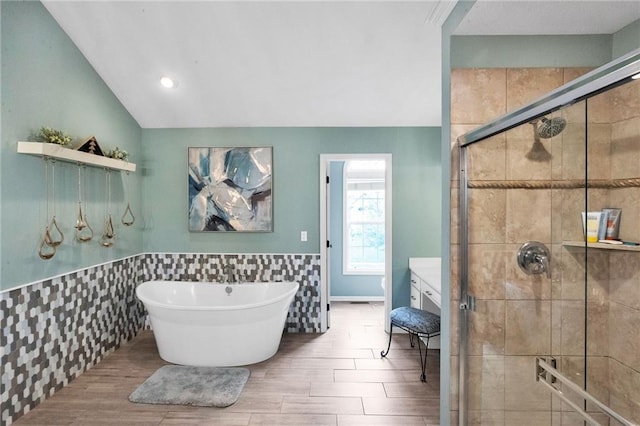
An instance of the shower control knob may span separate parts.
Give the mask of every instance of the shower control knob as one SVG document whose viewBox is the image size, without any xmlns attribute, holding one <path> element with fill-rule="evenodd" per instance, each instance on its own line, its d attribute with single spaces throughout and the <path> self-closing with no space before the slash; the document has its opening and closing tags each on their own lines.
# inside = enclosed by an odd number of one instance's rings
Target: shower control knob
<svg viewBox="0 0 640 426">
<path fill-rule="evenodd" d="M 519 248 L 517 255 L 517 263 L 521 270 L 527 274 L 534 275 L 546 274 L 546 278 L 551 278 L 550 259 L 550 251 L 543 243 L 536 241 L 528 241 Z"/>
</svg>

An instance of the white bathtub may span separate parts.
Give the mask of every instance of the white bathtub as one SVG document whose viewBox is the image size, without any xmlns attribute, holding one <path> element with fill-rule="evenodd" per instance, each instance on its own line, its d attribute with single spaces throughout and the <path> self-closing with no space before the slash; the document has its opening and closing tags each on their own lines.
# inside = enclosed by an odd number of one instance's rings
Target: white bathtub
<svg viewBox="0 0 640 426">
<path fill-rule="evenodd" d="M 149 281 L 138 285 L 136 295 L 144 304 L 148 312 L 161 358 L 171 363 L 194 366 L 237 366 L 257 363 L 272 357 L 278 350 L 289 307 L 299 287 L 297 282 L 247 283 L 226 285 L 216 283 L 157 281 Z"/>
</svg>

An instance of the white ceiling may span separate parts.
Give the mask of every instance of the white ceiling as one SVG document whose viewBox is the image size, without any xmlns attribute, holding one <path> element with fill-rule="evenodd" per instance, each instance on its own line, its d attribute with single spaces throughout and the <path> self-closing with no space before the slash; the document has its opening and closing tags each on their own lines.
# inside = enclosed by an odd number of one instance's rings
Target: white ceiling
<svg viewBox="0 0 640 426">
<path fill-rule="evenodd" d="M 439 126 L 441 122 L 441 44 L 440 27 L 456 0 L 396 1 L 228 1 L 91 1 L 77 2 L 47 0 L 44 4 L 129 112 L 143 128 L 298 126 Z M 640 1 L 510 1 L 478 0 L 456 34 L 611 34 L 640 17 Z M 178 88 L 168 90 L 159 85 L 162 74 L 178 79 Z"/>
</svg>

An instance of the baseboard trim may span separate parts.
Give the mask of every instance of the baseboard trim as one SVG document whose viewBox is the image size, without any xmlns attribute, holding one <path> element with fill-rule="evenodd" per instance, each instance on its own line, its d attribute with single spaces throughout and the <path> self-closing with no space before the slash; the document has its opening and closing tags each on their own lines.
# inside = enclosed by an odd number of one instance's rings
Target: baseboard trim
<svg viewBox="0 0 640 426">
<path fill-rule="evenodd" d="M 384 302 L 385 299 L 384 296 L 330 296 L 330 301 L 333 302 Z"/>
</svg>

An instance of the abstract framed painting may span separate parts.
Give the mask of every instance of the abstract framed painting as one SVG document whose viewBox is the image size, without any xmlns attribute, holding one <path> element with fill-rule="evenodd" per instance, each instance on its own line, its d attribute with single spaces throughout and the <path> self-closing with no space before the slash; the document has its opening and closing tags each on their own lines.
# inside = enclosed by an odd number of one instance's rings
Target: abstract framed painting
<svg viewBox="0 0 640 426">
<path fill-rule="evenodd" d="M 272 147 L 188 147 L 188 214 L 189 232 L 273 232 L 272 163 L 273 156 Z"/>
</svg>

